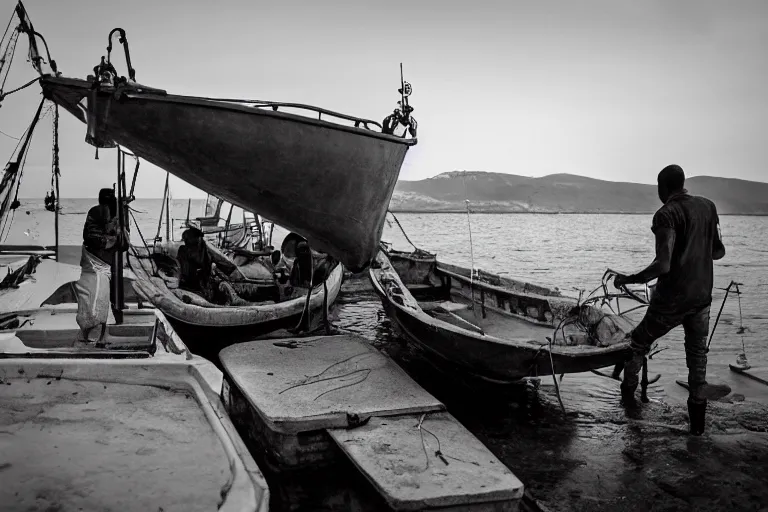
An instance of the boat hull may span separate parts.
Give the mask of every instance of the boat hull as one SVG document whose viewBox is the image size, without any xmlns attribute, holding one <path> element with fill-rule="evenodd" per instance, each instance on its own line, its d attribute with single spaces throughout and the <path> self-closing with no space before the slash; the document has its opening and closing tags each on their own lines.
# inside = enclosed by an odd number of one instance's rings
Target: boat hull
<svg viewBox="0 0 768 512">
<path fill-rule="evenodd" d="M 91 83 L 81 80 L 46 77 L 41 81 L 45 96 L 65 108 L 83 122 L 87 121 L 87 108 L 97 117 L 100 133 L 144 159 L 193 185 L 216 195 L 248 211 L 254 211 L 307 238 L 313 249 L 332 255 L 354 272 L 363 270 L 376 255 L 389 202 L 408 148 L 417 141 L 302 116 L 226 102 L 160 94 L 134 93 L 115 94 L 114 89 L 106 89 L 83 100 L 91 89 Z"/>
<path fill-rule="evenodd" d="M 307 297 L 295 298 L 279 303 L 250 306 L 228 306 L 206 307 L 184 303 L 169 290 L 160 278 L 150 277 L 139 264 L 134 266 L 137 277 L 133 282 L 133 286 L 138 296 L 151 303 L 164 314 L 191 352 L 218 364 L 218 353 L 224 348 L 236 343 L 252 340 L 280 329 L 297 328 Z M 327 290 L 327 298 L 322 284 L 314 286 L 309 302 L 312 324 L 317 325 L 322 317 L 325 303 L 330 308 L 337 298 L 343 279 L 344 268 L 339 263 L 331 272 L 325 283 Z"/>
<path fill-rule="evenodd" d="M 630 354 L 628 344 L 623 342 L 609 347 L 581 351 L 568 347 L 553 346 L 550 359 L 548 350 L 537 343 L 526 343 L 522 341 L 501 339 L 481 334 L 432 318 L 415 305 L 415 301 L 397 276 L 398 284 L 407 297 L 405 306 L 395 302 L 382 285 L 380 271 L 371 268 L 369 274 L 374 290 L 381 300 L 386 314 L 395 323 L 398 333 L 423 352 L 426 357 L 437 366 L 460 371 L 468 376 L 491 383 L 506 384 L 526 378 L 546 375 L 557 374 L 578 373 L 613 365 L 625 359 Z"/>
</svg>

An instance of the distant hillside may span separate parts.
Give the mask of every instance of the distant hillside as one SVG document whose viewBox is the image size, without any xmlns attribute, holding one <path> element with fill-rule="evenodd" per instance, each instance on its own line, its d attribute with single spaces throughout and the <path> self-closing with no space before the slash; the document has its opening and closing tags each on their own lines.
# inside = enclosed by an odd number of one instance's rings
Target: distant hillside
<svg viewBox="0 0 768 512">
<path fill-rule="evenodd" d="M 650 213 L 656 211 L 660 205 L 655 185 L 605 181 L 568 174 L 557 174 L 536 178 L 497 173 L 453 171 L 420 181 L 399 181 L 390 204 L 391 211 L 453 211 L 465 209 L 465 198 L 469 198 L 472 211 L 503 212 L 521 212 Z M 700 176 L 686 179 L 686 187 L 691 194 L 702 195 L 714 201 L 721 214 L 751 214 L 768 215 L 768 183 L 757 182 L 735 179 Z"/>
</svg>

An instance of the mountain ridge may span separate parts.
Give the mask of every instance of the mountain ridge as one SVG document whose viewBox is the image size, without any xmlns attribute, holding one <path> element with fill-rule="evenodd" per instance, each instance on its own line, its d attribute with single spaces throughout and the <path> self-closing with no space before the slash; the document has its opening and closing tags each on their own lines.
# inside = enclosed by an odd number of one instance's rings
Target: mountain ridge
<svg viewBox="0 0 768 512">
<path fill-rule="evenodd" d="M 427 179 L 414 181 L 398 180 L 390 205 L 392 212 L 440 212 L 465 211 L 467 198 L 473 212 L 508 213 L 654 213 L 660 205 L 656 185 L 610 181 L 565 173 L 558 173 L 536 178 L 510 174 L 476 171 L 449 171 Z M 720 214 L 743 215 L 768 215 L 768 183 L 732 178 L 704 176 L 686 178 L 686 187 L 691 194 L 705 196 L 714 202 Z"/>
</svg>

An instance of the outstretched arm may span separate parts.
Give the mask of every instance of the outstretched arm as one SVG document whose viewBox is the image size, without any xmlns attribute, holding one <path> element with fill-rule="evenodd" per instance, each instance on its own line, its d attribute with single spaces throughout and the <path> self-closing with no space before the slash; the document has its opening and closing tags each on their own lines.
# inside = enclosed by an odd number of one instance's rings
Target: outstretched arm
<svg viewBox="0 0 768 512">
<path fill-rule="evenodd" d="M 722 239 L 720 225 L 718 219 L 716 227 L 716 233 L 713 239 L 713 243 L 712 254 L 713 260 L 717 260 L 721 259 L 725 256 L 726 252 Z"/>
<path fill-rule="evenodd" d="M 639 273 L 628 276 L 616 276 L 614 283 L 616 287 L 626 284 L 635 284 L 646 283 L 669 272 L 671 264 L 671 259 L 674 247 L 675 239 L 675 230 L 671 228 L 658 228 L 655 233 L 656 257 L 650 265 Z"/>
</svg>

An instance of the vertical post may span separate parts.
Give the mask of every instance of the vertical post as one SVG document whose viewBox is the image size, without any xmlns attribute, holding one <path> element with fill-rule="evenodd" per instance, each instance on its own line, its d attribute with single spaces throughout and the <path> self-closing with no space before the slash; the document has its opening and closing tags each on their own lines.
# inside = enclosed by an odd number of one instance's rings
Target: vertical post
<svg viewBox="0 0 768 512">
<path fill-rule="evenodd" d="M 169 177 L 169 173 L 167 173 L 167 179 L 166 184 L 167 182 L 166 205 L 166 242 L 171 242 L 171 233 L 170 210 L 170 192 L 168 179 Z"/>
<path fill-rule="evenodd" d="M 54 205 L 55 207 L 55 255 L 56 261 L 60 261 L 59 242 L 59 219 L 60 201 L 59 178 L 59 143 L 58 124 L 59 120 L 58 105 L 54 102 L 54 118 L 53 122 L 54 130 L 54 153 L 53 157 L 54 173 L 55 191 L 56 197 Z"/>
<path fill-rule="evenodd" d="M 115 323 L 119 325 L 123 323 L 124 296 L 123 295 L 123 258 L 119 243 L 118 249 L 113 256 L 111 272 L 112 281 L 111 292 L 111 297 L 112 307 Z M 124 161 L 124 157 L 119 147 L 117 147 L 117 186 L 116 194 L 118 225 L 120 230 L 124 231 L 124 220 L 123 216 L 124 210 L 124 176 L 122 172 L 122 168 Z"/>
<path fill-rule="evenodd" d="M 168 194 L 169 184 L 169 175 L 167 172 L 165 184 L 164 193 L 161 204 L 161 210 L 158 222 L 157 233 L 156 232 L 155 242 L 160 238 L 161 229 L 162 227 L 163 215 L 167 201 L 166 200 Z"/>
</svg>

